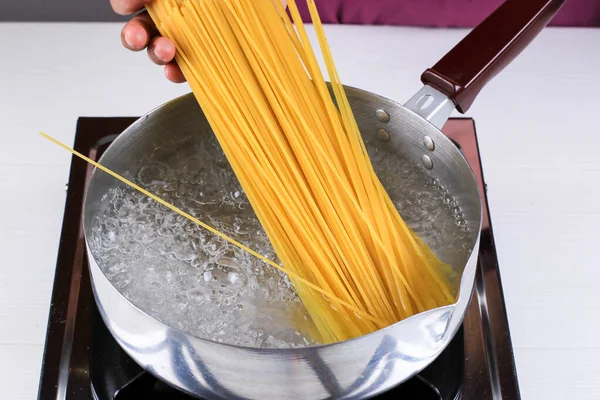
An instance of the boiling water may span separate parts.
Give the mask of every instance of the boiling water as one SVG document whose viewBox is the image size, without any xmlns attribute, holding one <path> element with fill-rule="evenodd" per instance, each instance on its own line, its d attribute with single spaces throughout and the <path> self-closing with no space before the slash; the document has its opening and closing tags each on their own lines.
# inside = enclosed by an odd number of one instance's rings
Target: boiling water
<svg viewBox="0 0 600 400">
<path fill-rule="evenodd" d="M 167 324 L 196 336 L 234 345 L 269 348 L 300 347 L 313 344 L 309 334 L 314 327 L 287 277 L 282 273 L 134 190 L 127 187 L 114 187 L 105 197 L 92 229 L 90 247 L 101 269 L 113 285 L 130 301 L 145 312 Z M 188 137 L 182 142 L 157 149 L 144 160 L 133 180 L 146 189 L 272 260 L 279 262 L 247 199 L 216 141 L 199 135 Z M 442 256 L 449 250 L 467 246 L 469 234 L 458 205 L 437 181 L 431 179 L 417 166 L 397 158 L 386 156 L 384 151 L 371 148 L 371 154 L 378 174 L 404 218 L 422 238 Z"/>
</svg>

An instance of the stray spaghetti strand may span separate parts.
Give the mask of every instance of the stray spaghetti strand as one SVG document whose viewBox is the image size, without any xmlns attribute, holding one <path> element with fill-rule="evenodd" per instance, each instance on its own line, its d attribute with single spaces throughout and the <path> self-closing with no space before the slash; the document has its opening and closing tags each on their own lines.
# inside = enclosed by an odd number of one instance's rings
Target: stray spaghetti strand
<svg viewBox="0 0 600 400">
<path fill-rule="evenodd" d="M 341 304 L 365 318 L 377 321 L 377 319 L 367 314 L 353 306 L 325 291 L 319 287 L 288 270 L 278 264 L 223 233 L 203 222 L 148 191 L 106 167 L 80 153 L 63 143 L 44 132 L 39 132 L 40 135 L 99 169 L 152 199 L 189 220 L 201 226 L 212 233 L 220 237 L 252 255 L 271 266 L 283 272 L 292 278 L 297 280 L 335 301 Z"/>
</svg>

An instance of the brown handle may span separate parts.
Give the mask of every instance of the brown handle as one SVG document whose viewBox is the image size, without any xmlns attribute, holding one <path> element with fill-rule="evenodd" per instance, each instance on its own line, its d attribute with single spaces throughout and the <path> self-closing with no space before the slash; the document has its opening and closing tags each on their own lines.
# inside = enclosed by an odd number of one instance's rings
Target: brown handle
<svg viewBox="0 0 600 400">
<path fill-rule="evenodd" d="M 562 6 L 565 0 L 507 0 L 485 20 L 473 30 L 433 67 L 425 71 L 421 77 L 422 82 L 431 86 L 442 92 L 454 101 L 458 110 L 463 113 L 469 109 L 476 97 L 484 86 L 516 57 L 539 33 L 549 22 Z"/>
</svg>

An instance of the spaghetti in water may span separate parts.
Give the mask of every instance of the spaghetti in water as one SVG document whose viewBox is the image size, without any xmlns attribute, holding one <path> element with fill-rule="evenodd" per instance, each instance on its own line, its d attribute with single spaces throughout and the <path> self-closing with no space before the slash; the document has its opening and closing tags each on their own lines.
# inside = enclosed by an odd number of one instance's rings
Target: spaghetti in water
<svg viewBox="0 0 600 400">
<path fill-rule="evenodd" d="M 332 97 L 295 2 L 289 1 L 289 16 L 279 0 L 153 0 L 146 6 L 161 34 L 174 42 L 177 48 L 176 59 L 284 267 L 271 264 L 287 273 L 319 331 L 321 342 L 328 343 L 350 339 L 385 327 L 417 313 L 449 304 L 455 300 L 446 273 L 448 267 L 434 253 L 404 222 L 375 174 L 333 61 L 314 0 L 307 1 L 333 91 Z"/>
</svg>

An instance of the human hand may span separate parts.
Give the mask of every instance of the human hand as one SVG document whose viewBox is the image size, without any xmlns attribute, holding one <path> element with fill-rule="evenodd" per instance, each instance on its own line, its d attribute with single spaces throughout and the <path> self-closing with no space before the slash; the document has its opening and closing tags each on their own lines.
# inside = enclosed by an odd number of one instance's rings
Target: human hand
<svg viewBox="0 0 600 400">
<path fill-rule="evenodd" d="M 132 18 L 123 28 L 121 34 L 121 40 L 125 48 L 134 51 L 140 51 L 147 49 L 148 56 L 156 65 L 164 65 L 165 76 L 171 81 L 175 83 L 184 83 L 186 80 L 181 70 L 174 59 L 176 48 L 172 41 L 160 35 L 154 23 L 148 13 L 144 11 L 140 14 Z M 152 0 L 110 0 L 111 6 L 116 13 L 122 15 L 130 15 L 136 13 Z M 286 6 L 288 0 L 281 0 L 282 4 Z"/>
<path fill-rule="evenodd" d="M 174 59 L 176 49 L 174 43 L 170 40 L 160 35 L 154 23 L 148 13 L 144 11 L 140 14 L 132 18 L 123 28 L 121 34 L 121 40 L 125 48 L 134 51 L 140 51 L 147 49 L 148 56 L 155 64 L 164 66 L 164 71 L 166 78 L 175 83 L 184 83 L 186 80 L 181 70 Z M 142 9 L 151 0 L 109 0 L 114 11 L 121 15 L 130 15 Z"/>
</svg>

